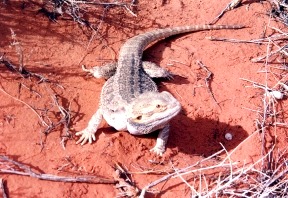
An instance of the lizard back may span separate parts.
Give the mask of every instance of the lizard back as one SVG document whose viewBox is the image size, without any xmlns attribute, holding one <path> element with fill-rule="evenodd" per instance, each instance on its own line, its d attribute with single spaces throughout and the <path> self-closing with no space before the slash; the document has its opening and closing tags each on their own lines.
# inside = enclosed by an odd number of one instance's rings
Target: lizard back
<svg viewBox="0 0 288 198">
<path fill-rule="evenodd" d="M 145 48 L 151 43 L 157 40 L 163 39 L 171 36 L 183 33 L 187 33 L 206 30 L 233 29 L 239 29 L 245 27 L 238 25 L 196 25 L 194 26 L 187 26 L 158 29 L 135 36 L 127 40 L 121 48 L 120 50 L 117 69 L 114 77 L 113 84 L 113 88 L 116 95 L 120 95 L 123 100 L 129 102 L 143 92 L 148 91 L 154 90 L 155 84 L 151 78 L 145 73 L 142 67 L 142 55 Z"/>
</svg>

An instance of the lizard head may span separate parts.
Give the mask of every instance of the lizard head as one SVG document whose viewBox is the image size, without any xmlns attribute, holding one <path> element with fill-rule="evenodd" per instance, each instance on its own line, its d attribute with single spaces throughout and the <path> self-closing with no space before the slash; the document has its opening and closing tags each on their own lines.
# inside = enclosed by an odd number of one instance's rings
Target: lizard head
<svg viewBox="0 0 288 198">
<path fill-rule="evenodd" d="M 149 128 L 148 131 L 145 129 L 145 133 L 153 131 L 163 127 L 174 117 L 178 114 L 181 109 L 181 106 L 177 99 L 172 96 L 169 92 L 164 91 L 160 93 L 158 92 L 147 92 L 142 94 L 131 102 L 127 109 L 128 132 L 133 133 L 143 133 L 141 132 L 144 128 Z"/>
</svg>

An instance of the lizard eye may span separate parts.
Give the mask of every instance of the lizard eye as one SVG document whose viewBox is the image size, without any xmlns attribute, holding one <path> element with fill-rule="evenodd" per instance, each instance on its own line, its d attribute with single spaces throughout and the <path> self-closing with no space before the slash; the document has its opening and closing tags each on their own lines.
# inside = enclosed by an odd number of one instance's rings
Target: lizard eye
<svg viewBox="0 0 288 198">
<path fill-rule="evenodd" d="M 156 108 L 160 108 L 162 106 L 158 104 L 157 103 Z"/>
<path fill-rule="evenodd" d="M 140 116 L 137 116 L 136 118 L 137 120 L 141 120 L 142 118 L 141 114 Z"/>
</svg>

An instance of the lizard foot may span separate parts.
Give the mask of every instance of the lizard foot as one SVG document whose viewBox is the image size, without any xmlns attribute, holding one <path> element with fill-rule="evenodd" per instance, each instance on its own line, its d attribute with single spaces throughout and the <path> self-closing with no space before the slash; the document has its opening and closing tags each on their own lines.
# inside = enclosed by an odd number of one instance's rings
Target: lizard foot
<svg viewBox="0 0 288 198">
<path fill-rule="evenodd" d="M 156 154 L 157 155 L 162 156 L 165 151 L 165 148 L 163 147 L 155 146 L 154 148 L 150 149 L 150 152 L 152 152 Z"/>
<path fill-rule="evenodd" d="M 81 131 L 76 133 L 75 135 L 78 136 L 82 135 L 81 136 L 77 142 L 75 143 L 78 144 L 81 142 L 81 145 L 84 145 L 87 141 L 91 144 L 92 142 L 96 140 L 95 134 L 96 133 L 92 131 L 87 129 L 85 129 Z"/>
</svg>

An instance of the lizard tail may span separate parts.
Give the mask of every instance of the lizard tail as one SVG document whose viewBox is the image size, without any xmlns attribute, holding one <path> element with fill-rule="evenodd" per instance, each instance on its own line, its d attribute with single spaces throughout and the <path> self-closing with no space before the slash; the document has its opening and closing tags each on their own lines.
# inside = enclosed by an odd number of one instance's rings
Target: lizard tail
<svg viewBox="0 0 288 198">
<path fill-rule="evenodd" d="M 137 46 L 141 48 L 142 49 L 136 49 L 140 51 L 141 51 L 145 49 L 146 46 L 155 41 L 161 39 L 167 38 L 167 37 L 179 34 L 206 30 L 210 30 L 231 29 L 238 29 L 245 28 L 245 26 L 241 25 L 196 25 L 192 26 L 184 26 L 168 28 L 158 29 L 135 36 L 127 40 L 125 44 L 124 44 L 122 48 L 126 50 L 125 48 L 130 48 L 132 45 L 135 51 L 135 46 Z"/>
</svg>

